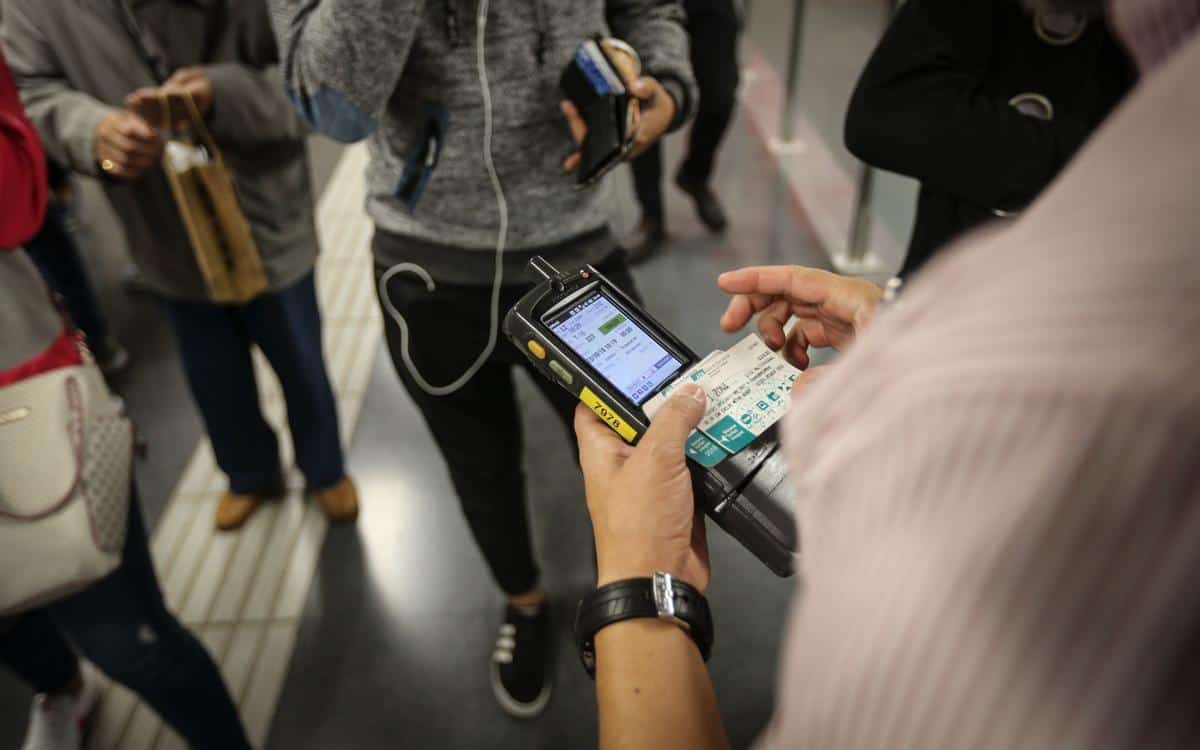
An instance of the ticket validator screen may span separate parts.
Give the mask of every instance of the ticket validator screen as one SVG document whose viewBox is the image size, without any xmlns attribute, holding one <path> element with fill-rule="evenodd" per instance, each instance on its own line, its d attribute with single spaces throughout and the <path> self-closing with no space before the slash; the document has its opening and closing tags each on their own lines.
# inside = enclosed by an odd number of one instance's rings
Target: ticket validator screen
<svg viewBox="0 0 1200 750">
<path fill-rule="evenodd" d="M 566 343 L 573 351 L 590 364 L 616 389 L 635 404 L 640 405 L 683 366 L 683 362 L 665 348 L 643 328 L 636 323 L 603 292 L 598 290 L 545 320 L 546 325 Z"/>
</svg>

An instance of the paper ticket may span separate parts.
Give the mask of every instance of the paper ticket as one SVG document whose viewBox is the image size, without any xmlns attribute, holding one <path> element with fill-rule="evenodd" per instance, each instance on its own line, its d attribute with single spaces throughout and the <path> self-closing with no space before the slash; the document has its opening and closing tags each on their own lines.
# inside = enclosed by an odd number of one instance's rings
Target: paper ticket
<svg viewBox="0 0 1200 750">
<path fill-rule="evenodd" d="M 722 350 L 714 350 L 698 363 L 690 368 L 675 380 L 665 386 L 643 404 L 643 410 L 651 420 L 677 387 L 688 382 L 697 382 L 707 371 L 708 366 L 727 357 L 727 353 Z"/>
<path fill-rule="evenodd" d="M 739 353 L 739 347 L 744 347 L 745 341 L 728 350 L 716 350 L 712 352 L 674 381 L 663 387 L 661 391 L 646 402 L 643 407 L 648 417 L 652 419 L 655 414 L 678 387 L 688 382 L 694 382 L 700 384 L 707 389 L 705 383 L 720 377 L 726 370 L 732 356 Z"/>
<path fill-rule="evenodd" d="M 757 336 L 751 335 L 746 341 L 729 351 L 730 357 L 718 377 L 697 380 L 709 396 L 709 406 L 700 424 L 700 429 L 719 445 L 734 454 L 748 445 L 785 415 L 790 405 L 790 390 L 801 372 L 765 346 Z"/>
<path fill-rule="evenodd" d="M 733 454 L 745 447 L 779 420 L 788 411 L 791 386 L 799 375 L 799 371 L 773 352 L 753 333 L 728 350 L 711 354 L 647 402 L 644 409 L 651 418 L 676 388 L 685 382 L 695 382 L 703 388 L 708 396 L 708 405 L 698 430 L 710 439 L 702 441 L 694 432 L 689 438 L 689 457 L 693 454 L 692 445 L 709 460 L 716 459 L 716 464 L 724 456 L 712 451 L 713 443 L 724 454 Z M 703 462 L 695 459 L 706 466 L 716 465 Z"/>
<path fill-rule="evenodd" d="M 726 352 L 717 349 L 710 354 L 646 402 L 643 407 L 648 417 L 652 419 L 676 386 L 688 382 L 693 382 L 705 372 L 705 368 L 726 356 Z M 730 455 L 699 430 L 692 430 L 685 445 L 686 455 L 697 463 L 707 468 L 715 466 Z"/>
</svg>

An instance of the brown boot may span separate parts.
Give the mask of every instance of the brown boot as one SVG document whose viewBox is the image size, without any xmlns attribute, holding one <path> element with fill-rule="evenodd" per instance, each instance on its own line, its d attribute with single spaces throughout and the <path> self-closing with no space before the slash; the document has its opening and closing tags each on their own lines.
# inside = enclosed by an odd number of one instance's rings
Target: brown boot
<svg viewBox="0 0 1200 750">
<path fill-rule="evenodd" d="M 330 520 L 335 522 L 342 521 L 352 521 L 357 518 L 359 506 L 357 490 L 352 478 L 345 476 L 335 484 L 325 488 L 316 490 L 314 494 L 317 502 Z"/>
<path fill-rule="evenodd" d="M 267 499 L 264 495 L 235 493 L 231 491 L 226 491 L 218 505 L 215 521 L 217 530 L 227 531 L 240 528 L 263 503 Z"/>
</svg>

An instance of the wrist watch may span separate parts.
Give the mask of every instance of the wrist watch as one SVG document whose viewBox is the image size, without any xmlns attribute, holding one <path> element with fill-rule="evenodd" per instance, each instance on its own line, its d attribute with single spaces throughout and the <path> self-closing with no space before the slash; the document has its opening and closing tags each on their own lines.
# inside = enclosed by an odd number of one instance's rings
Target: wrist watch
<svg viewBox="0 0 1200 750">
<path fill-rule="evenodd" d="M 636 578 L 617 581 L 598 588 L 580 601 L 575 624 L 575 633 L 583 666 L 589 675 L 594 677 L 596 664 L 594 640 L 596 633 L 605 627 L 625 620 L 637 618 L 654 618 L 669 621 L 685 630 L 695 643 L 704 661 L 710 657 L 714 636 L 711 615 L 707 600 L 696 588 L 663 572 L 656 572 L 652 578 Z"/>
</svg>

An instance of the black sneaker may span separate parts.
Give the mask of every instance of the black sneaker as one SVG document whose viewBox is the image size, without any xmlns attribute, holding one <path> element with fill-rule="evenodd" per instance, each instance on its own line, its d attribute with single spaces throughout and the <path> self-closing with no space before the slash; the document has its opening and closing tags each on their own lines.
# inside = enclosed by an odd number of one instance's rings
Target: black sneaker
<svg viewBox="0 0 1200 750">
<path fill-rule="evenodd" d="M 728 221 L 724 210 L 716 195 L 707 184 L 691 180 L 681 172 L 676 177 L 676 185 L 693 199 L 697 213 L 702 222 L 713 232 L 721 232 L 727 227 Z"/>
<path fill-rule="evenodd" d="M 636 265 L 645 261 L 660 250 L 666 239 L 666 233 L 662 221 L 644 217 L 624 245 L 627 262 L 631 265 Z"/>
<path fill-rule="evenodd" d="M 552 643 L 549 622 L 549 606 L 544 602 L 532 616 L 511 605 L 506 607 L 505 620 L 501 625 L 491 664 L 491 680 L 494 693 L 503 711 L 516 718 L 529 719 L 539 716 L 547 707 L 552 691 L 552 683 L 549 672 Z"/>
</svg>

